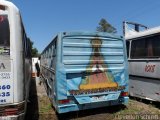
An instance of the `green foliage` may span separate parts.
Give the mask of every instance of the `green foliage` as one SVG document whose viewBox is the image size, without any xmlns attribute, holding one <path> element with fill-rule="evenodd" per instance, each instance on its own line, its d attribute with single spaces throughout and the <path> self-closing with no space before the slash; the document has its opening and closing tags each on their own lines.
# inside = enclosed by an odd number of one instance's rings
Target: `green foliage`
<svg viewBox="0 0 160 120">
<path fill-rule="evenodd" d="M 27 38 L 30 40 L 31 44 L 31 53 L 32 57 L 39 57 L 40 56 L 38 52 L 37 48 L 33 47 L 34 42 L 29 39 L 31 38 Z"/>
<path fill-rule="evenodd" d="M 106 20 L 103 18 L 102 18 L 99 23 L 99 26 L 97 27 L 97 31 L 102 32 L 115 33 L 117 32 L 116 28 L 114 28 L 111 24 L 106 21 L 108 20 Z"/>
<path fill-rule="evenodd" d="M 32 57 L 39 57 L 39 56 L 37 48 L 32 48 Z"/>
</svg>

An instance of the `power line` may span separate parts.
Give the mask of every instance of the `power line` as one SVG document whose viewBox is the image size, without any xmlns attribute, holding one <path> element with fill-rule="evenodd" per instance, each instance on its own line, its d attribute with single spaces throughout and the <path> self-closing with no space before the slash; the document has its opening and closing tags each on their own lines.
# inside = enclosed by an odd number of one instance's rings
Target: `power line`
<svg viewBox="0 0 160 120">
<path fill-rule="evenodd" d="M 130 19 L 136 18 L 136 19 L 143 16 L 143 15 L 148 13 L 152 11 L 155 11 L 155 9 L 159 8 L 160 3 L 159 2 L 159 1 L 154 2 L 156 1 L 152 2 L 154 1 L 150 1 L 149 3 L 145 2 L 146 3 L 142 5 L 144 6 L 137 6 L 132 10 L 128 12 L 126 12 L 128 13 L 120 16 L 127 16 L 127 17 L 123 19 L 128 21 Z M 116 21 L 115 26 L 120 26 L 121 25 L 122 27 L 122 24 L 119 24 L 119 22 L 117 22 Z M 119 17 L 122 18 L 124 17 Z"/>
<path fill-rule="evenodd" d="M 133 14 L 132 14 L 130 13 L 134 13 L 134 14 L 135 15 L 137 15 L 135 13 L 137 13 L 139 14 L 140 12 L 145 10 L 146 8 L 146 6 L 150 5 L 150 6 L 155 4 L 155 2 L 151 1 L 149 2 L 144 2 L 144 4 L 143 5 L 139 5 L 137 2 L 137 4 L 133 9 L 129 11 L 125 14 L 122 16 L 131 16 L 129 17 L 133 16 L 133 15 Z M 147 9 L 148 9 L 148 8 L 147 7 Z"/>
</svg>

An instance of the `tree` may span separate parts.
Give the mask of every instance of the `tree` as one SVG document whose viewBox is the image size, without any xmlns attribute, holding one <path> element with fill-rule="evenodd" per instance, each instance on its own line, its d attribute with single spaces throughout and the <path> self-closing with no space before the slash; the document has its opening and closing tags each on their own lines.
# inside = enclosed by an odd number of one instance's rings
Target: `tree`
<svg viewBox="0 0 160 120">
<path fill-rule="evenodd" d="M 38 52 L 37 48 L 33 47 L 34 42 L 30 40 L 32 39 L 28 38 L 31 43 L 31 53 L 32 57 L 39 57 L 40 56 Z"/>
<path fill-rule="evenodd" d="M 111 24 L 106 21 L 108 20 L 106 20 L 103 18 L 102 18 L 99 23 L 99 26 L 97 27 L 97 31 L 102 32 L 115 33 L 117 32 L 116 28 L 114 28 Z"/>
</svg>

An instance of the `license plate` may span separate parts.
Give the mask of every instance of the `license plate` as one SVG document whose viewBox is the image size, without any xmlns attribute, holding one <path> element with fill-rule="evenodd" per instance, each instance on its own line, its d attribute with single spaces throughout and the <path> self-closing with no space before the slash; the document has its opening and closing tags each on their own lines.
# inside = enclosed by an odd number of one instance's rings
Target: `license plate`
<svg viewBox="0 0 160 120">
<path fill-rule="evenodd" d="M 95 96 L 91 97 L 92 102 L 103 101 L 105 101 L 105 96 Z"/>
<path fill-rule="evenodd" d="M 118 98 L 120 94 L 121 93 L 113 93 L 115 94 L 111 94 L 100 96 L 95 96 L 91 97 L 91 101 L 94 102 L 105 101 L 114 100 L 118 99 Z"/>
</svg>

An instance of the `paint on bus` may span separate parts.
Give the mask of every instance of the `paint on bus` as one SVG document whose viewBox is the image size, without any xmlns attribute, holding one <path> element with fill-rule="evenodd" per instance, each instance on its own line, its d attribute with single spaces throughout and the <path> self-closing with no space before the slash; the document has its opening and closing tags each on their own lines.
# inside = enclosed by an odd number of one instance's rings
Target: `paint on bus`
<svg viewBox="0 0 160 120">
<path fill-rule="evenodd" d="M 41 55 L 41 69 L 43 82 L 46 89 L 47 93 L 53 104 L 58 113 L 62 113 L 86 109 L 113 105 L 124 104 L 128 104 L 128 72 L 126 55 L 125 51 L 125 47 L 123 38 L 114 36 L 110 34 L 104 33 L 78 32 L 65 32 L 58 34 L 53 40 L 44 50 Z"/>
<path fill-rule="evenodd" d="M 116 87 L 118 86 L 116 82 L 115 83 L 113 77 L 112 73 L 107 70 L 108 66 L 107 65 L 104 61 L 103 54 L 102 55 L 101 50 L 102 40 L 98 38 L 96 38 L 90 41 L 92 48 L 92 53 L 90 57 L 89 63 L 86 69 L 86 73 L 90 73 L 92 74 L 88 76 L 84 76 L 83 80 L 82 78 L 82 83 L 81 83 L 79 88 L 83 90 L 90 89 L 109 88 L 107 87 Z"/>
<path fill-rule="evenodd" d="M 67 87 L 70 94 L 71 95 L 87 94 L 94 93 L 99 93 L 103 92 L 110 91 L 124 90 L 128 83 L 126 78 L 125 69 L 121 69 L 126 65 L 120 62 L 125 60 L 124 54 L 121 53 L 125 52 L 121 49 L 114 47 L 107 47 L 112 44 L 113 44 L 113 41 L 111 41 L 104 39 L 100 37 L 94 37 L 90 39 L 81 40 L 79 44 L 84 44 L 84 43 L 89 46 L 85 47 L 80 47 L 76 49 L 72 47 L 73 51 L 78 55 L 75 57 L 71 57 L 70 55 L 67 59 L 67 55 L 72 53 L 67 52 L 71 49 L 66 45 L 66 41 L 69 43 L 76 44 L 74 43 L 76 39 L 72 40 L 72 41 L 66 38 L 63 40 L 64 44 L 63 46 L 67 46 L 63 48 L 63 53 L 65 54 L 65 58 L 62 58 L 63 63 L 67 66 L 65 68 L 61 67 L 58 67 L 63 69 L 66 76 L 67 82 Z M 123 41 L 119 40 L 118 42 L 118 40 L 114 42 L 121 48 L 123 48 Z M 76 74 L 74 71 L 69 73 L 65 73 L 65 71 L 69 71 L 68 70 L 73 70 L 77 70 Z M 60 89 L 59 91 L 60 93 L 64 93 L 62 90 L 64 89 Z M 57 75 L 62 77 L 62 73 Z M 84 55 L 80 56 L 82 52 L 83 50 L 83 54 Z M 71 66 L 75 66 L 73 67 L 75 68 L 71 69 Z M 89 56 L 88 53 L 92 53 Z M 109 54 L 113 53 L 113 55 Z M 119 69 L 116 68 L 119 67 Z"/>
</svg>

